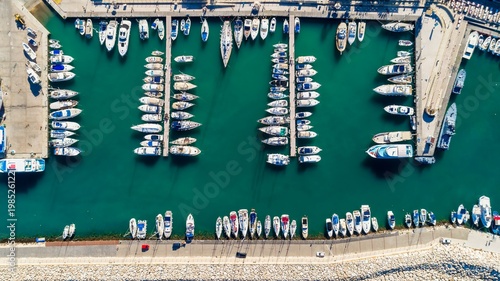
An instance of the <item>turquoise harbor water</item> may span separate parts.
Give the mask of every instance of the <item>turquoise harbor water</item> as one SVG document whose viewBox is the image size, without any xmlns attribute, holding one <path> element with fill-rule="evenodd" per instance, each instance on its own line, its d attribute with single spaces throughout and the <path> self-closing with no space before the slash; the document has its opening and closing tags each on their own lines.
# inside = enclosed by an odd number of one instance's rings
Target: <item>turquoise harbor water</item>
<svg viewBox="0 0 500 281">
<path fill-rule="evenodd" d="M 200 22 L 194 18 L 190 37 L 181 35 L 173 44 L 173 56 L 192 53 L 196 58 L 194 63 L 181 67 L 173 64 L 173 72 L 183 71 L 198 78 L 193 82 L 199 86 L 192 92 L 201 97 L 190 111 L 196 116 L 191 120 L 204 123 L 199 129 L 185 134 L 173 133 L 172 138 L 189 135 L 197 138 L 202 154 L 193 159 L 137 157 L 132 152 L 143 138 L 129 127 L 140 122 L 139 98 L 142 94 L 145 58 L 153 50 L 166 48 L 154 32 L 146 43 L 139 40 L 137 24 L 134 19 L 128 55 L 122 60 L 115 48 L 110 54 L 99 44 L 97 34 L 90 40 L 81 37 L 74 28 L 72 20 L 64 21 L 51 13 L 40 13 L 53 38 L 60 40 L 65 53 L 74 57 L 76 79 L 59 87 L 80 91 L 79 106 L 84 111 L 76 120 L 83 126 L 78 135 L 80 148 L 86 152 L 78 159 L 48 158 L 46 171 L 38 175 L 16 175 L 17 237 L 58 236 L 66 224 L 76 223 L 78 236 L 121 234 L 127 231 L 129 218 L 148 219 L 149 232 L 153 232 L 155 215 L 172 209 L 174 216 L 174 233 L 180 235 L 184 234 L 186 214 L 194 213 L 197 233 L 213 231 L 216 218 L 242 208 L 255 208 L 261 220 L 268 214 L 272 216 L 286 213 L 298 221 L 303 214 L 309 215 L 311 234 L 323 233 L 325 218 L 337 212 L 342 218 L 346 212 L 368 203 L 380 223 L 385 222 L 386 210 L 393 210 L 400 225 L 405 213 L 415 209 L 425 208 L 436 213 L 439 219 L 448 219 L 450 211 L 462 203 L 470 209 L 480 195 L 491 196 L 493 209 L 500 209 L 498 150 L 500 111 L 499 58 L 477 51 L 472 60 L 464 64 L 468 75 L 462 95 L 451 99 L 458 104 L 459 116 L 457 134 L 452 140 L 451 150 L 437 153 L 437 163 L 430 167 L 422 167 L 412 161 L 375 161 L 366 155 L 365 150 L 372 145 L 371 139 L 374 133 L 409 129 L 408 119 L 390 116 L 383 111 L 383 106 L 394 103 L 411 104 L 411 99 L 380 97 L 371 90 L 387 80 L 375 71 L 396 56 L 398 38 L 410 39 L 412 34 L 401 36 L 382 31 L 378 22 L 369 22 L 364 43 L 357 42 L 341 56 L 334 49 L 334 36 L 339 20 L 302 20 L 302 30 L 296 41 L 296 55 L 315 55 L 318 59 L 313 67 L 319 72 L 313 79 L 323 85 L 319 90 L 321 103 L 313 109 L 312 124 L 319 137 L 309 141 L 299 140 L 300 145 L 317 145 L 323 149 L 321 162 L 316 165 L 300 166 L 294 160 L 287 168 L 276 168 L 265 164 L 266 153 L 277 151 L 287 153 L 289 149 L 271 149 L 260 144 L 263 135 L 259 132 L 256 120 L 265 116 L 271 67 L 272 44 L 288 40 L 279 31 L 265 40 L 245 41 L 240 50 L 234 49 L 227 69 L 223 69 L 219 49 L 219 19 L 210 19 L 210 39 L 203 45 L 199 36 Z M 5 229 L 0 232 L 0 238 L 8 235 Z M 1 218 L 6 219 L 6 212 L 1 212 Z"/>
</svg>

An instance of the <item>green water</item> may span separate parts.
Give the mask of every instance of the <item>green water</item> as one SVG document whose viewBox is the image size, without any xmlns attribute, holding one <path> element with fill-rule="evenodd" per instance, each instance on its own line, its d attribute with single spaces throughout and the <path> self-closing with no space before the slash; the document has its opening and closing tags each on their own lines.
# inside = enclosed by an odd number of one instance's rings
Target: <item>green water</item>
<svg viewBox="0 0 500 281">
<path fill-rule="evenodd" d="M 173 72 L 182 71 L 195 76 L 198 88 L 191 92 L 201 97 L 189 111 L 196 116 L 191 120 L 203 123 L 200 128 L 188 133 L 173 133 L 171 137 L 192 136 L 198 139 L 197 145 L 203 153 L 194 159 L 137 157 L 133 152 L 143 137 L 129 128 L 140 122 L 139 101 L 146 57 L 154 49 L 164 49 L 165 44 L 153 34 L 146 43 L 139 40 L 137 24 L 134 19 L 129 49 L 125 59 L 121 59 L 116 49 L 109 53 L 99 44 L 97 34 L 90 41 L 82 37 L 74 29 L 72 20 L 64 21 L 51 13 L 40 13 L 53 38 L 61 40 L 64 52 L 74 57 L 76 79 L 60 86 L 80 92 L 79 106 L 84 112 L 76 119 L 81 125 L 78 146 L 86 152 L 76 160 L 49 158 L 45 172 L 39 175 L 16 175 L 17 237 L 58 236 L 66 224 L 76 223 L 78 237 L 126 233 L 130 217 L 149 220 L 149 232 L 153 232 L 155 215 L 172 209 L 174 216 L 174 234 L 183 235 L 185 217 L 190 211 L 194 214 L 197 232 L 212 232 L 217 217 L 227 215 L 233 210 L 255 208 L 261 220 L 268 214 L 272 216 L 286 213 L 298 221 L 303 214 L 309 215 L 311 234 L 323 233 L 325 218 L 335 212 L 341 216 L 368 203 L 380 223 L 385 222 L 386 210 L 393 210 L 400 225 L 405 213 L 415 209 L 425 208 L 436 213 L 439 219 L 447 219 L 450 211 L 462 203 L 470 209 L 480 195 L 491 196 L 493 209 L 499 208 L 500 198 L 496 143 L 500 138 L 498 107 L 500 100 L 499 82 L 494 82 L 486 87 L 482 81 L 496 80 L 500 73 L 498 58 L 478 51 L 466 65 L 468 76 L 462 95 L 452 98 L 459 107 L 457 134 L 452 140 L 451 150 L 437 153 L 437 163 L 431 167 L 422 167 L 412 161 L 377 161 L 368 157 L 364 151 L 372 144 L 371 139 L 374 133 L 409 129 L 408 119 L 386 115 L 382 106 L 394 103 L 411 104 L 411 99 L 381 97 L 371 90 L 387 80 L 375 71 L 396 55 L 398 39 L 410 38 L 411 34 L 398 36 L 382 31 L 377 22 L 368 22 L 365 41 L 361 44 L 357 42 L 341 56 L 334 49 L 334 36 L 338 21 L 302 19 L 302 30 L 296 40 L 296 55 L 313 55 L 317 57 L 314 67 L 319 73 L 313 78 L 324 86 L 319 89 L 321 102 L 310 119 L 319 137 L 309 141 L 299 140 L 299 145 L 317 145 L 323 149 L 321 162 L 316 165 L 301 166 L 295 161 L 283 169 L 264 164 L 268 152 L 288 152 L 288 148 L 271 149 L 260 144 L 264 136 L 259 132 L 256 120 L 265 116 L 271 68 L 269 60 L 273 44 L 287 39 L 279 32 L 270 35 L 264 42 L 260 40 L 244 42 L 240 50 L 234 49 L 227 69 L 223 69 L 219 48 L 219 19 L 210 19 L 210 39 L 204 45 L 199 36 L 200 22 L 194 18 L 190 37 L 180 35 L 173 45 L 172 55 L 191 54 L 197 58 L 194 63 L 181 67 L 173 64 Z M 7 230 L 1 230 L 0 237 L 7 237 Z"/>
</svg>

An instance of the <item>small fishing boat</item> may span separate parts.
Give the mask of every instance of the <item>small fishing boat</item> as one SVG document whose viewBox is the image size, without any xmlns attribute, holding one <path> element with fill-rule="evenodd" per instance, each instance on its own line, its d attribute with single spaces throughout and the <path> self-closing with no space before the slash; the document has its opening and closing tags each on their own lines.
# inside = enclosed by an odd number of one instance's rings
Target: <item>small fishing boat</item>
<svg viewBox="0 0 500 281">
<path fill-rule="evenodd" d="M 209 26 L 206 19 L 203 19 L 201 30 L 201 37 L 203 42 L 207 42 L 209 35 Z"/>
<path fill-rule="evenodd" d="M 378 222 L 376 217 L 371 217 L 371 224 L 374 231 L 375 232 L 377 232 L 379 227 Z"/>
<path fill-rule="evenodd" d="M 280 234 L 280 218 L 278 216 L 274 216 L 273 219 L 273 226 L 274 232 L 276 237 L 279 238 Z"/>
<path fill-rule="evenodd" d="M 294 22 L 294 32 L 296 33 L 300 33 L 300 21 L 299 17 L 295 17 Z"/>
<path fill-rule="evenodd" d="M 420 212 L 420 222 L 422 225 L 423 227 L 426 223 L 427 219 L 427 213 L 426 209 L 421 209 Z"/>
<path fill-rule="evenodd" d="M 170 143 L 174 145 L 188 145 L 193 143 L 196 142 L 196 138 L 188 137 L 181 137 L 183 138 L 179 138 L 172 141 Z"/>
<path fill-rule="evenodd" d="M 54 148 L 54 155 L 59 156 L 76 156 L 80 154 L 81 152 L 81 150 L 77 148 L 71 147 L 58 147 Z"/>
<path fill-rule="evenodd" d="M 434 213 L 433 212 L 429 212 L 428 215 L 428 220 L 430 225 L 435 226 L 436 224 L 436 217 Z"/>
<path fill-rule="evenodd" d="M 178 56 L 174 58 L 174 61 L 178 63 L 188 63 L 193 61 L 194 60 L 194 56 L 190 55 L 180 55 L 182 56 Z"/>
<path fill-rule="evenodd" d="M 336 36 L 335 40 L 336 42 L 336 46 L 337 50 L 340 52 L 341 56 L 342 54 L 345 50 L 347 41 L 347 26 L 345 22 L 341 22 L 338 27 L 336 32 Z"/>
<path fill-rule="evenodd" d="M 28 44 L 34 47 L 37 47 L 38 45 L 38 43 L 33 38 L 28 36 L 28 38 L 27 36 Z"/>
<path fill-rule="evenodd" d="M 419 211 L 417 210 L 413 210 L 413 224 L 415 227 L 419 227 L 420 223 L 420 218 Z"/>
<path fill-rule="evenodd" d="M 237 214 L 235 211 L 231 211 L 230 214 L 229 218 L 231 226 L 231 230 L 232 236 L 233 234 L 236 239 L 238 237 L 239 227 L 239 223 L 238 219 Z"/>
<path fill-rule="evenodd" d="M 164 54 L 164 52 L 157 50 L 153 51 L 152 51 L 151 55 L 154 56 L 163 56 Z"/>
<path fill-rule="evenodd" d="M 80 35 L 83 36 L 85 35 L 85 21 L 78 18 L 77 18 L 74 23 L 75 30 L 76 29 L 77 29 Z"/>
<path fill-rule="evenodd" d="M 129 222 L 129 231 L 132 239 L 135 239 L 137 236 L 137 222 L 135 218 L 131 218 Z"/>
<path fill-rule="evenodd" d="M 262 232 L 262 224 L 260 220 L 257 221 L 256 232 L 256 237 L 257 239 L 261 236 Z"/>
<path fill-rule="evenodd" d="M 308 218 L 307 216 L 303 216 L 301 220 L 301 234 L 303 238 L 303 239 L 307 239 L 308 235 Z"/>
<path fill-rule="evenodd" d="M 412 220 L 411 216 L 408 212 L 405 216 L 405 225 L 408 227 L 406 228 L 411 228 Z"/>
<path fill-rule="evenodd" d="M 158 36 L 160 40 L 163 40 L 165 35 L 165 28 L 163 20 L 159 20 L 157 24 L 157 30 Z"/>
<path fill-rule="evenodd" d="M 290 225 L 290 239 L 294 239 L 293 238 L 296 234 L 297 225 L 296 220 L 292 220 L 291 224 Z"/>
<path fill-rule="evenodd" d="M 296 62 L 300 64 L 306 64 L 313 63 L 315 62 L 317 58 L 314 56 L 299 56 L 298 58 L 297 56 Z"/>
<path fill-rule="evenodd" d="M 64 228 L 62 236 L 62 239 L 65 240 L 68 238 L 69 238 L 69 225 L 66 225 Z"/>
<path fill-rule="evenodd" d="M 309 77 L 313 76 L 317 74 L 317 71 L 313 69 L 304 69 L 296 71 L 296 77 Z"/>
<path fill-rule="evenodd" d="M 137 238 L 140 239 L 146 239 L 147 231 L 147 221 L 145 220 L 138 220 L 137 223 Z"/>
<path fill-rule="evenodd" d="M 248 210 L 246 209 L 240 209 L 238 212 L 239 223 L 240 227 L 240 231 L 242 235 L 242 238 L 246 238 L 246 237 L 248 230 L 249 225 Z"/>
<path fill-rule="evenodd" d="M 348 37 L 347 42 L 348 40 L 349 45 L 351 45 L 355 42 L 357 30 L 357 24 L 353 21 L 348 23 Z"/>
<path fill-rule="evenodd" d="M 51 123 L 51 127 L 54 129 L 62 129 L 66 130 L 75 131 L 80 129 L 80 125 L 78 123 L 69 121 L 61 121 L 63 122 L 57 121 L 52 121 Z"/>
<path fill-rule="evenodd" d="M 274 33 L 276 29 L 276 24 L 277 22 L 275 17 L 273 17 L 270 22 L 269 32 L 270 31 L 272 33 Z"/>
<path fill-rule="evenodd" d="M 333 236 L 333 225 L 331 219 L 332 218 L 327 218 L 325 224 L 327 236 L 327 238 L 332 238 Z"/>
<path fill-rule="evenodd" d="M 455 224 L 457 221 L 457 215 L 456 211 L 451 211 L 450 218 L 452 224 Z"/>
</svg>

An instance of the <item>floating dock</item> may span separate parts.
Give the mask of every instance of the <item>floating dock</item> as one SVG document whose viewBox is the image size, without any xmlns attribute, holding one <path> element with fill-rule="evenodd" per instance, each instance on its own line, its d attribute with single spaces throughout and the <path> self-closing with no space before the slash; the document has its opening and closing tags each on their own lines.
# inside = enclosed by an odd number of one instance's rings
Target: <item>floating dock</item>
<svg viewBox="0 0 500 281">
<path fill-rule="evenodd" d="M 289 92 L 290 114 L 290 157 L 296 157 L 297 150 L 296 143 L 296 121 L 295 117 L 296 109 L 296 104 L 295 97 L 296 99 L 295 88 L 295 54 L 294 45 L 295 39 L 294 24 L 295 16 L 291 14 L 289 17 L 289 25 L 293 28 L 289 28 L 289 57 Z"/>
<path fill-rule="evenodd" d="M 164 89 L 165 99 L 164 108 L 164 112 L 163 137 L 163 156 L 168 158 L 169 150 L 169 143 L 170 121 L 170 99 L 171 73 L 171 52 L 172 40 L 170 39 L 171 35 L 171 16 L 166 16 L 165 21 L 165 32 L 166 34 L 165 39 L 166 43 L 165 56 L 165 68 L 164 66 L 165 74 L 165 85 Z"/>
</svg>

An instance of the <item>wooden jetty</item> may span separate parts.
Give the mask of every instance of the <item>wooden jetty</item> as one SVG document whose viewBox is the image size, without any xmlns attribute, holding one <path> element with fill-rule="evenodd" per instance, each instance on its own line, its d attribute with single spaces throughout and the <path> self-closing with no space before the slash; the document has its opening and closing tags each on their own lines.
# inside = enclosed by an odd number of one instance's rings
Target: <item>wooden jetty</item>
<svg viewBox="0 0 500 281">
<path fill-rule="evenodd" d="M 171 16 L 166 16 L 165 21 L 165 30 L 166 34 L 165 38 L 166 42 L 165 57 L 165 88 L 164 86 L 165 94 L 164 113 L 165 115 L 163 127 L 163 156 L 168 158 L 169 150 L 169 143 L 170 121 L 170 103 L 171 69 L 171 48 L 172 44 L 171 35 L 171 23 L 172 21 Z"/>
<path fill-rule="evenodd" d="M 289 30 L 289 92 L 290 114 L 290 157 L 296 157 L 297 148 L 296 147 L 296 121 L 295 116 L 296 110 L 296 106 L 295 79 L 295 57 L 294 46 L 295 36 L 293 22 L 294 24 L 294 15 L 291 14 L 289 17 L 289 23 L 291 27 Z"/>
</svg>

